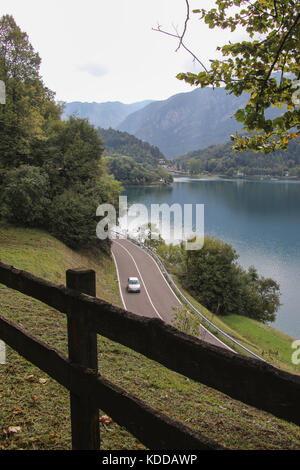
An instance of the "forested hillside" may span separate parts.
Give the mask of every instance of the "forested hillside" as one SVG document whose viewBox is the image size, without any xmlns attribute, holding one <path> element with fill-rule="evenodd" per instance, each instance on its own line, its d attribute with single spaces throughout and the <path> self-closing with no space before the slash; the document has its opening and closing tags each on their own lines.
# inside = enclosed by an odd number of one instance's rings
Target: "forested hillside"
<svg viewBox="0 0 300 470">
<path fill-rule="evenodd" d="M 187 154 L 179 156 L 175 159 L 175 163 L 178 167 L 193 174 L 198 174 L 204 171 L 212 173 L 221 174 L 232 176 L 238 172 L 246 176 L 262 175 L 281 176 L 291 176 L 300 177 L 300 148 L 298 142 L 290 142 L 288 149 L 286 151 L 280 150 L 267 154 L 261 152 L 255 153 L 251 151 L 237 152 L 232 149 L 232 143 L 228 143 L 224 145 L 212 145 L 205 149 L 201 149 L 189 152 Z"/>
<path fill-rule="evenodd" d="M 137 162 L 143 164 L 148 164 L 156 167 L 160 160 L 165 158 L 159 149 L 159 148 L 151 145 L 147 142 L 141 140 L 125 132 L 118 131 L 111 128 L 106 130 L 101 128 L 99 131 L 101 137 L 104 142 L 105 148 L 105 154 L 110 155 L 116 154 L 125 155 L 131 157 Z"/>
<path fill-rule="evenodd" d="M 106 157 L 107 169 L 110 174 L 114 175 L 115 179 L 126 185 L 145 185 L 161 183 L 166 184 L 172 182 L 173 178 L 164 168 L 160 166 L 154 167 L 148 164 L 140 164 L 131 157 L 122 155 L 114 155 Z"/>
</svg>

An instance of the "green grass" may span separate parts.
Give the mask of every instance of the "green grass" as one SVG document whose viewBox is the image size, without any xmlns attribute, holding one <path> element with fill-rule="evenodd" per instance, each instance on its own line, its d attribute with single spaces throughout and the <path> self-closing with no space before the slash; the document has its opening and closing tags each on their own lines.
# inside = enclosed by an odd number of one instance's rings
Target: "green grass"
<svg viewBox="0 0 300 470">
<path fill-rule="evenodd" d="M 96 270 L 97 288 L 97 296 L 100 297 L 121 307 L 122 305 L 119 295 L 119 290 L 114 265 L 110 257 L 106 256 L 100 252 L 95 250 L 91 250 L 76 252 L 68 248 L 62 243 L 47 233 L 40 230 L 30 230 L 23 228 L 8 226 L 2 223 L 0 226 L 0 257 L 3 262 L 13 265 L 18 268 L 30 271 L 31 273 L 54 282 L 65 284 L 65 270 L 77 267 L 90 268 Z"/>
<path fill-rule="evenodd" d="M 103 337 L 99 337 L 99 368 L 102 375 L 148 403 L 155 408 L 228 447 L 234 449 L 300 449 L 300 428 L 278 419 L 269 414 L 243 404 L 217 391 L 172 372 L 134 352 Z M 0 449 L 71 449 L 69 395 L 67 391 L 44 373 L 21 357 L 11 349 L 7 347 L 7 365 L 0 365 L 0 398 L 1 402 L 0 419 Z M 0 228 L 0 260 L 60 284 L 65 282 L 65 269 L 73 267 L 86 267 L 95 269 L 97 273 L 97 295 L 117 305 L 121 305 L 114 265 L 111 258 L 96 252 L 77 253 L 69 249 L 45 232 L 9 227 L 2 224 Z M 13 290 L 0 285 L 0 303 L 1 315 L 19 325 L 36 337 L 46 342 L 67 355 L 66 318 L 63 314 Z M 102 449 L 144 449 L 143 445 L 123 428 L 114 423 L 106 424 L 100 423 Z M 11 426 L 20 427 L 20 432 L 13 434 L 8 431 Z"/>
<path fill-rule="evenodd" d="M 259 344 L 261 350 L 261 354 L 263 358 L 267 357 L 273 363 L 277 361 L 284 363 L 291 370 L 295 373 L 300 373 L 300 365 L 292 365 L 291 361 L 291 357 L 294 350 L 290 347 L 294 339 L 287 335 L 269 326 L 248 318 L 237 315 L 231 315 L 223 317 L 223 321 L 234 330 L 237 330 L 246 340 L 252 344 Z"/>
</svg>

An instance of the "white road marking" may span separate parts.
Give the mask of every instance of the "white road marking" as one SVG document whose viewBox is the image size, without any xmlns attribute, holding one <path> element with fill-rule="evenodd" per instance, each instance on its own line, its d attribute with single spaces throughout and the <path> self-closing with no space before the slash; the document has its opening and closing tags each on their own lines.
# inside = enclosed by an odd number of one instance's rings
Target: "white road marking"
<svg viewBox="0 0 300 470">
<path fill-rule="evenodd" d="M 127 310 L 128 310 L 125 303 L 123 295 L 122 290 L 120 279 L 118 267 L 116 259 L 113 252 L 111 251 L 114 261 L 116 269 L 118 281 L 119 289 L 120 294 L 124 309 Z"/>
<path fill-rule="evenodd" d="M 114 242 L 126 251 L 133 261 L 139 274 L 139 275 L 144 286 L 145 291 L 154 310 L 160 319 L 163 320 L 163 319 L 157 310 L 152 301 L 149 294 L 142 276 L 140 271 L 135 260 L 131 254 L 123 245 L 119 243 L 114 240 Z"/>
</svg>

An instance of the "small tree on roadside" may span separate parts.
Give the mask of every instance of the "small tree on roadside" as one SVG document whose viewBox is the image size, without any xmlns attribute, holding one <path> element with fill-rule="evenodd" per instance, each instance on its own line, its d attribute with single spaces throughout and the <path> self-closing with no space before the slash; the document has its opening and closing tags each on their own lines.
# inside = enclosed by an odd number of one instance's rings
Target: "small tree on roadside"
<svg viewBox="0 0 300 470">
<path fill-rule="evenodd" d="M 179 330 L 187 334 L 197 337 L 199 336 L 200 324 L 200 319 L 194 314 L 190 312 L 184 307 L 173 307 L 174 315 L 172 322 L 172 325 Z"/>
</svg>

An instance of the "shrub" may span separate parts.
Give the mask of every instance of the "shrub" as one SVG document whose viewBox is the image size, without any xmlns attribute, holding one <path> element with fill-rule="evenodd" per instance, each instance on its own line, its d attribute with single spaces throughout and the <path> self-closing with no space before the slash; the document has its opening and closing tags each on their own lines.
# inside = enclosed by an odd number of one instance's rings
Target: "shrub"
<svg viewBox="0 0 300 470">
<path fill-rule="evenodd" d="M 6 173 L 4 189 L 2 195 L 2 216 L 15 225 L 23 225 L 29 227 L 42 227 L 46 225 L 47 211 L 50 203 L 49 194 L 50 188 L 48 176 L 41 168 L 27 165 L 21 165 L 20 167 L 11 170 Z"/>
</svg>

